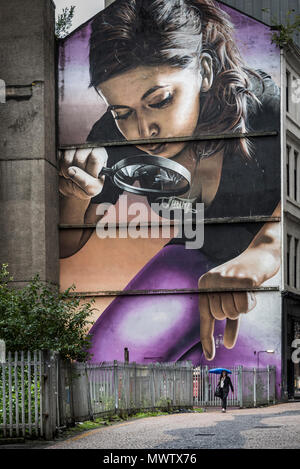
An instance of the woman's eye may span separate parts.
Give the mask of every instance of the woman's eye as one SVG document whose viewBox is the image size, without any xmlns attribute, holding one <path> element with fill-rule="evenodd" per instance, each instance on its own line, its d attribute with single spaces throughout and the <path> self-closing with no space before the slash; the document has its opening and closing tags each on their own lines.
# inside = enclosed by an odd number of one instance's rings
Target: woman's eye
<svg viewBox="0 0 300 469">
<path fill-rule="evenodd" d="M 172 102 L 173 98 L 173 97 L 170 93 L 167 97 L 160 101 L 155 103 L 149 104 L 149 107 L 154 108 L 162 108 L 166 106 Z"/>
<path fill-rule="evenodd" d="M 126 119 L 132 114 L 132 111 L 131 110 L 123 114 L 119 114 L 114 111 L 112 111 L 112 114 L 115 120 L 119 120 Z"/>
</svg>

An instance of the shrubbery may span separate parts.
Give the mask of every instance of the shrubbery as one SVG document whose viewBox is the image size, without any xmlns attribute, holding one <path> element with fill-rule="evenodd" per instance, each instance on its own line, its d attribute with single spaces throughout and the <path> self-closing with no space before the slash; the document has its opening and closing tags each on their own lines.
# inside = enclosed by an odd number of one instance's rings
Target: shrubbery
<svg viewBox="0 0 300 469">
<path fill-rule="evenodd" d="M 6 349 L 12 352 L 16 351 L 53 350 L 60 353 L 61 357 L 81 361 L 91 358 L 88 351 L 90 344 L 90 337 L 87 332 L 91 325 L 92 302 L 83 303 L 80 299 L 73 294 L 75 287 L 73 286 L 63 292 L 59 292 L 57 287 L 43 283 L 37 275 L 30 283 L 21 289 L 10 287 L 9 282 L 13 280 L 9 275 L 6 264 L 1 266 L 0 273 L 0 338 L 6 342 Z"/>
</svg>

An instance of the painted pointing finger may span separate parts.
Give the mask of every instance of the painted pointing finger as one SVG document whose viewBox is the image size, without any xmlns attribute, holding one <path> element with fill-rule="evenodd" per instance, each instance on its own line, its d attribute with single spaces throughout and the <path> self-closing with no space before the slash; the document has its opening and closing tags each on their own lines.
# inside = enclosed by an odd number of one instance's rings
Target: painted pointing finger
<svg viewBox="0 0 300 469">
<path fill-rule="evenodd" d="M 224 334 L 224 346 L 229 349 L 233 348 L 236 342 L 238 335 L 240 320 L 239 318 L 234 320 L 227 318 L 226 323 Z"/>
<path fill-rule="evenodd" d="M 207 294 L 200 294 L 199 302 L 200 318 L 200 338 L 204 354 L 207 360 L 212 360 L 215 355 L 215 347 L 213 334 L 214 332 L 214 326 L 215 320 L 212 315 L 210 311 L 208 296 Z"/>
</svg>

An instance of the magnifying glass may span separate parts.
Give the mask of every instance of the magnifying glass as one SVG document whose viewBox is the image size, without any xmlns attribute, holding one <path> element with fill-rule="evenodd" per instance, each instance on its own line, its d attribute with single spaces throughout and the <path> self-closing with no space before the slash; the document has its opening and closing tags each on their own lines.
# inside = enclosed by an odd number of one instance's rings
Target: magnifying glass
<svg viewBox="0 0 300 469">
<path fill-rule="evenodd" d="M 178 163 L 162 157 L 145 155 L 124 158 L 118 162 L 111 168 L 104 167 L 98 176 L 108 176 L 116 186 L 131 193 L 139 195 L 145 195 L 158 194 L 162 196 L 170 196 L 181 195 L 185 193 L 190 189 L 191 179 L 191 173 L 185 167 Z"/>
</svg>

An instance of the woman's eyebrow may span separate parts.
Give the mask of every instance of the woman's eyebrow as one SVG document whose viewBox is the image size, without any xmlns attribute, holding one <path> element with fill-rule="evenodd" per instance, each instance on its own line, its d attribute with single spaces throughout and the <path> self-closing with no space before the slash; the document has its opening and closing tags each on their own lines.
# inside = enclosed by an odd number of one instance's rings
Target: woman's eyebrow
<svg viewBox="0 0 300 469">
<path fill-rule="evenodd" d="M 165 85 L 163 86 L 155 86 L 151 88 L 142 96 L 141 100 L 142 100 L 146 99 L 149 95 L 156 91 L 156 90 L 164 88 L 170 85 Z"/>
</svg>

